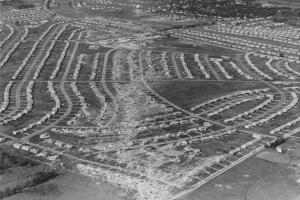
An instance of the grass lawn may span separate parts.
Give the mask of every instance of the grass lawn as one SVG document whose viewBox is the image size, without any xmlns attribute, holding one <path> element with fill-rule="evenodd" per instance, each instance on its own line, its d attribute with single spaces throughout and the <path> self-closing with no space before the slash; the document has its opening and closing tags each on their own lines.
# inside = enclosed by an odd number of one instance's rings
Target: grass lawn
<svg viewBox="0 0 300 200">
<path fill-rule="evenodd" d="M 202 187 L 178 199 L 179 200 L 201 200 L 199 199 L 208 200 L 240 200 L 244 199 L 253 200 L 280 200 L 278 199 L 292 200 L 299 199 L 300 195 L 300 185 L 294 182 L 292 177 L 295 176 L 295 171 L 284 165 L 274 163 L 256 158 L 250 158 L 241 164 L 224 173 Z"/>
<path fill-rule="evenodd" d="M 190 108 L 194 105 L 199 104 L 205 101 L 225 95 L 229 94 L 235 91 L 252 89 L 261 88 L 265 88 L 266 86 L 260 83 L 252 83 L 246 82 L 248 83 L 238 82 L 239 83 L 231 82 L 232 83 L 226 82 L 202 81 L 172 81 L 168 82 L 161 82 L 151 83 L 153 89 L 163 96 L 177 105 L 186 108 Z"/>
</svg>

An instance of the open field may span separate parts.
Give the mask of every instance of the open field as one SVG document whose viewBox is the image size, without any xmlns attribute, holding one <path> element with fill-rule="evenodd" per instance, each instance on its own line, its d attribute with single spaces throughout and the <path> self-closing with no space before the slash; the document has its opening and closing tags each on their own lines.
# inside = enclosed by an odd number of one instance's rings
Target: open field
<svg viewBox="0 0 300 200">
<path fill-rule="evenodd" d="M 153 46 L 153 49 L 157 49 L 161 50 L 162 49 L 166 49 L 176 51 L 180 51 L 192 53 L 206 54 L 209 55 L 213 56 L 230 55 L 235 54 L 239 51 L 232 50 L 227 48 L 224 48 L 203 43 L 200 43 L 196 45 L 192 42 L 188 41 L 182 41 L 175 38 L 165 38 L 156 40 Z M 149 47 L 152 47 L 151 43 L 149 43 Z"/>
<path fill-rule="evenodd" d="M 210 99 L 219 97 L 230 93 L 234 91 L 252 89 L 260 88 L 264 87 L 264 84 L 256 83 L 240 83 L 238 84 L 234 83 L 203 81 L 200 82 L 196 81 L 190 81 L 184 82 L 178 81 L 174 81 L 170 82 L 160 83 L 159 84 L 153 83 L 153 88 L 157 90 L 161 94 L 177 105 L 188 108 L 193 106 L 193 105 L 202 103 Z"/>
<path fill-rule="evenodd" d="M 268 200 L 279 199 L 294 200 L 298 199 L 300 194 L 299 191 L 300 185 L 296 183 L 293 179 L 296 173 L 295 171 L 287 166 L 273 163 L 256 158 L 252 158 L 235 167 L 229 171 L 218 177 L 201 188 L 179 199 L 184 200 L 208 199 L 213 200 L 231 200 L 235 199 L 238 200 L 242 199 L 257 200 L 261 200 L 265 199 Z"/>
</svg>

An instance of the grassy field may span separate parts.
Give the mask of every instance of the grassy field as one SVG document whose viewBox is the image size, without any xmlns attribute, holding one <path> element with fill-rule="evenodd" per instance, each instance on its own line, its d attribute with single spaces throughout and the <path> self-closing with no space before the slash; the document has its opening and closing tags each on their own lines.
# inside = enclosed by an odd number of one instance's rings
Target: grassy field
<svg viewBox="0 0 300 200">
<path fill-rule="evenodd" d="M 213 56 L 231 55 L 236 54 L 239 52 L 232 49 L 230 49 L 221 47 L 203 43 L 199 43 L 195 45 L 195 43 L 191 42 L 184 41 L 174 38 L 170 37 L 172 38 L 164 38 L 155 40 L 153 43 L 148 43 L 147 45 L 154 51 L 160 51 L 166 49 L 170 51 L 178 51 L 186 53 L 192 53 L 205 54 Z"/>
<path fill-rule="evenodd" d="M 298 200 L 300 197 L 300 184 L 295 183 L 293 179 L 296 172 L 287 166 L 270 162 L 256 158 L 250 158 L 241 164 L 235 167 L 198 189 L 178 199 L 179 200 Z"/>
<path fill-rule="evenodd" d="M 216 139 L 212 141 L 206 142 L 200 142 L 195 144 L 191 144 L 192 148 L 199 149 L 201 150 L 201 154 L 203 157 L 207 157 L 211 156 L 220 155 L 227 153 L 231 150 L 238 147 L 247 142 L 253 139 L 249 134 L 245 134 L 240 132 L 238 134 L 226 136 L 219 139 Z"/>
<path fill-rule="evenodd" d="M 284 164 L 296 167 L 300 170 L 298 166 L 299 166 L 300 162 L 300 148 L 299 139 L 297 139 L 291 138 L 293 139 L 288 139 L 288 141 L 280 146 L 287 150 L 284 154 L 280 154 L 276 152 L 276 151 L 272 149 L 267 151 L 265 151 L 257 155 L 257 157 L 258 157 L 265 160 L 277 163 Z M 298 176 L 299 177 L 300 179 L 300 176 Z"/>
<path fill-rule="evenodd" d="M 218 97 L 229 94 L 235 91 L 259 88 L 264 88 L 266 85 L 255 83 L 235 83 L 207 81 L 185 81 L 187 82 L 179 81 L 170 81 L 172 82 L 157 83 L 153 83 L 152 87 L 160 94 L 177 105 L 182 106 L 185 108 L 189 108 L 194 105 L 199 104 L 210 99 Z"/>
</svg>

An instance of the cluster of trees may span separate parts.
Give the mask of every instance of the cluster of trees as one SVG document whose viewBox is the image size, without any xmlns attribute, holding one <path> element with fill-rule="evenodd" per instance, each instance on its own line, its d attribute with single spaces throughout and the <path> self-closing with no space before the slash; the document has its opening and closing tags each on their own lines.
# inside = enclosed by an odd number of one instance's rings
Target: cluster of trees
<svg viewBox="0 0 300 200">
<path fill-rule="evenodd" d="M 275 22 L 279 22 L 286 23 L 297 26 L 300 26 L 300 9 L 285 8 L 281 8 L 281 9 L 276 16 L 273 17 L 273 19 Z"/>
<path fill-rule="evenodd" d="M 49 180 L 50 179 L 55 178 L 58 174 L 52 170 L 47 167 L 42 165 L 37 168 L 36 167 L 39 164 L 35 162 L 18 156 L 14 156 L 13 154 L 7 152 L 1 151 L 0 152 L 0 174 L 6 175 L 5 174 L 6 172 L 14 167 L 16 167 L 25 166 L 30 168 L 33 167 L 32 169 L 37 171 L 30 176 L 25 179 L 26 180 L 23 179 L 19 181 L 17 181 L 17 179 L 15 184 L 9 184 L 8 183 L 6 187 L 1 187 L 0 192 L 0 199 L 2 199 L 21 192 L 26 188 L 38 185 Z"/>
<path fill-rule="evenodd" d="M 9 6 L 19 9 L 26 9 L 35 7 L 35 5 L 29 2 L 25 2 L 22 0 L 4 0 L 0 2 L 3 6 Z"/>
<path fill-rule="evenodd" d="M 21 192 L 26 188 L 35 186 L 45 182 L 49 180 L 50 179 L 54 178 L 58 175 L 55 172 L 46 170 L 48 171 L 41 171 L 36 173 L 32 176 L 28 178 L 27 179 L 26 181 L 16 185 L 17 186 L 11 187 L 6 187 L 2 190 L 4 191 L 0 191 L 0 199 L 2 199 L 16 194 Z"/>
<path fill-rule="evenodd" d="M 10 168 L 10 167 L 19 166 L 33 166 L 37 164 L 33 162 L 28 160 L 29 159 L 19 158 L 21 157 L 16 157 L 6 152 L 2 151 L 0 153 L 0 174 L 3 173 L 4 170 Z"/>
<path fill-rule="evenodd" d="M 246 17 L 248 18 L 261 17 L 275 16 L 280 8 L 266 7 L 262 7 L 262 5 L 258 3 L 254 0 L 199 0 L 168 0 L 165 3 L 164 9 L 172 12 L 179 13 L 183 13 L 195 17 L 202 15 L 221 17 L 239 17 L 241 18 Z"/>
</svg>

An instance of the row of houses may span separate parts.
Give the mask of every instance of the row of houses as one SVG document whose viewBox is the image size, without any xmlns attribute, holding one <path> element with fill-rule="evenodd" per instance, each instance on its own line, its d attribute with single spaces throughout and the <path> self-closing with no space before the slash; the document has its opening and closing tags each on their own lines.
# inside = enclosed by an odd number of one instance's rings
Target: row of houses
<svg viewBox="0 0 300 200">
<path fill-rule="evenodd" d="M 0 40 L 0 47 L 1 49 L 3 45 L 12 37 L 15 32 L 14 28 L 9 24 L 2 24 L 2 22 L 0 22 L 0 26 L 4 27 L 4 26 L 8 27 L 9 31 L 9 32 L 4 39 L 3 37 L 2 40 L 1 42 Z M 0 33 L 3 32 L 5 31 L 2 29 L 0 29 Z"/>
<path fill-rule="evenodd" d="M 9 104 L 10 91 L 14 82 L 13 81 L 9 81 L 9 82 L 6 86 L 4 92 L 4 98 L 1 105 L 0 109 L 0 113 L 4 112 L 7 108 Z"/>
<path fill-rule="evenodd" d="M 20 40 L 19 40 L 13 44 L 13 48 L 12 46 L 6 54 L 5 57 L 1 60 L 0 65 L 0 69 L 6 64 L 13 53 L 14 53 L 21 43 L 22 42 L 24 41 L 27 36 L 29 32 L 27 27 L 25 27 L 24 30 L 24 32 L 21 37 Z"/>
<path fill-rule="evenodd" d="M 183 29 L 176 30 L 169 30 L 167 33 L 176 37 L 190 40 L 210 43 L 214 44 L 233 48 L 248 51 L 258 51 L 265 54 L 274 56 L 285 55 L 285 57 L 293 62 L 300 62 L 299 57 L 300 53 L 297 47 L 291 46 L 286 46 L 277 44 L 273 44 L 266 42 L 254 40 L 250 38 L 245 39 L 237 36 L 226 35 L 226 34 L 216 32 L 192 29 L 187 30 Z"/>
<path fill-rule="evenodd" d="M 273 80 L 273 77 L 267 74 L 262 71 L 256 66 L 254 65 L 249 56 L 251 55 L 250 53 L 246 53 L 244 56 L 245 59 L 247 63 L 250 67 L 253 70 L 260 75 L 260 76 L 269 80 Z"/>
<path fill-rule="evenodd" d="M 278 111 L 271 114 L 258 120 L 254 121 L 251 122 L 245 125 L 245 128 L 249 128 L 264 124 L 264 123 L 268 123 L 268 122 L 276 117 L 281 116 L 281 115 L 286 113 L 292 109 L 294 107 L 295 107 L 299 100 L 297 94 L 295 92 L 291 92 L 290 94 L 292 98 L 292 99 L 289 104 L 286 105 Z"/>
<path fill-rule="evenodd" d="M 204 109 L 205 111 L 205 106 L 208 106 L 214 103 L 215 103 L 226 100 L 230 99 L 235 98 L 238 96 L 245 95 L 251 95 L 256 94 L 269 92 L 270 88 L 261 88 L 263 89 L 246 90 L 237 91 L 230 94 L 221 96 L 207 101 L 203 103 L 196 105 L 191 108 L 192 111 L 194 111 L 198 109 Z"/>
<path fill-rule="evenodd" d="M 274 95 L 270 94 L 267 94 L 266 97 L 267 99 L 263 102 L 253 108 L 250 109 L 244 112 L 234 116 L 230 118 L 224 119 L 225 124 L 226 123 L 234 121 L 243 117 L 251 116 L 254 113 L 258 111 L 259 111 L 272 103 L 274 99 Z"/>
<path fill-rule="evenodd" d="M 214 116 L 224 111 L 231 109 L 233 107 L 247 102 L 254 101 L 258 100 L 263 99 L 264 95 L 256 95 L 256 96 L 245 98 L 247 97 L 240 99 L 235 100 L 237 101 L 229 102 L 229 104 L 227 105 L 215 108 L 214 111 L 207 113 L 207 116 L 210 117 Z"/>
<path fill-rule="evenodd" d="M 256 37 L 261 39 L 274 40 L 272 41 L 282 42 L 293 45 L 300 45 L 299 39 L 300 31 L 296 28 L 291 27 L 279 28 L 274 28 L 274 26 L 272 26 L 273 22 L 269 21 L 268 26 L 264 25 L 248 25 L 250 24 L 235 26 L 228 26 L 227 24 L 223 24 L 219 23 L 219 24 L 213 26 L 205 27 L 206 31 L 207 30 L 229 34 L 244 36 L 249 37 Z"/>
<path fill-rule="evenodd" d="M 21 150 L 25 152 L 31 153 L 32 154 L 38 157 L 41 157 L 46 159 L 50 161 L 56 161 L 60 156 L 56 154 L 48 153 L 50 152 L 40 150 L 31 146 L 27 144 L 13 143 L 12 145 L 14 149 Z"/>
<path fill-rule="evenodd" d="M 260 141 L 261 141 L 261 138 L 255 138 L 255 139 L 248 142 L 242 145 L 241 146 L 234 149 L 228 152 L 229 155 L 233 155 L 236 154 L 241 151 L 251 146 Z"/>
<path fill-rule="evenodd" d="M 32 93 L 33 87 L 35 83 L 34 81 L 29 81 L 29 82 L 26 88 L 26 107 L 20 112 L 19 112 L 13 116 L 12 116 L 8 119 L 4 120 L 3 123 L 6 124 L 11 121 L 15 121 L 20 118 L 24 115 L 31 111 L 33 107 L 33 97 Z M 14 131 L 13 134 L 15 134 L 19 133 L 18 131 Z M 31 128 L 34 126 L 32 123 Z"/>
<path fill-rule="evenodd" d="M 278 133 L 284 130 L 296 125 L 296 124 L 300 122 L 300 117 L 297 117 L 297 118 L 290 121 L 275 128 L 270 131 L 270 134 L 273 134 Z"/>
<path fill-rule="evenodd" d="M 40 35 L 40 36 L 34 44 L 30 51 L 27 55 L 23 60 L 22 64 L 18 66 L 18 69 L 17 69 L 12 77 L 12 79 L 17 79 L 20 73 L 24 68 L 27 64 L 28 62 L 36 51 L 38 46 L 40 43 L 42 39 L 44 39 L 47 34 L 52 30 L 54 30 L 52 29 L 60 23 L 55 23 L 51 25 Z"/>
</svg>

